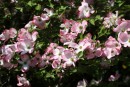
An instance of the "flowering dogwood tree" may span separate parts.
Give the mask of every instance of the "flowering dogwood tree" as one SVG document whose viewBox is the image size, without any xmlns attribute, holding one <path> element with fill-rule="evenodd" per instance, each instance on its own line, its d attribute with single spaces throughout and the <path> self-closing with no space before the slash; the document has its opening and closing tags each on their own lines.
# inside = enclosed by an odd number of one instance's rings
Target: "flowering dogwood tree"
<svg viewBox="0 0 130 87">
<path fill-rule="evenodd" d="M 93 87 L 116 87 L 129 86 L 130 77 L 129 73 L 130 61 L 129 57 L 130 37 L 129 33 L 130 29 L 129 11 L 130 5 L 130 1 L 118 0 L 82 0 L 84 1 L 78 0 L 31 0 L 27 1 L 21 0 L 10 0 L 5 2 L 0 0 L 0 6 L 5 9 L 3 11 L 0 7 L 2 17 L 2 21 L 0 23 L 1 32 L 0 37 L 0 79 L 0 86 L 7 87 L 45 87 Z M 10 22 L 6 21 L 10 19 Z"/>
</svg>

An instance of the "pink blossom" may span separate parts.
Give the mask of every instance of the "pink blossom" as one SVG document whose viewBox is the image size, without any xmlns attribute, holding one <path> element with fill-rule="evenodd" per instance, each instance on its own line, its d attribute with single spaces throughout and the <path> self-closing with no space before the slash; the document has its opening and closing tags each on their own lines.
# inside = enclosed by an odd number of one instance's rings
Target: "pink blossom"
<svg viewBox="0 0 130 87">
<path fill-rule="evenodd" d="M 72 41 L 68 42 L 65 42 L 64 45 L 68 45 L 66 46 L 73 48 L 77 48 L 75 47 L 79 45 L 78 44 Z"/>
<path fill-rule="evenodd" d="M 120 24 L 121 20 L 118 16 L 118 11 L 116 11 L 116 14 L 109 12 L 109 15 L 108 13 L 107 17 L 104 18 L 104 22 L 103 23 L 106 28 L 110 28 L 110 27 L 114 26 L 114 27 Z"/>
<path fill-rule="evenodd" d="M 100 47 L 96 48 L 95 55 L 97 57 L 101 57 L 103 53 L 102 49 L 103 48 Z"/>
<path fill-rule="evenodd" d="M 88 34 L 85 38 L 78 43 L 78 44 L 72 41 L 68 42 L 65 42 L 64 45 L 68 45 L 68 47 L 74 48 L 76 53 L 83 52 L 87 47 L 88 49 L 89 45 L 90 47 L 92 42 L 91 35 Z"/>
<path fill-rule="evenodd" d="M 68 45 L 68 47 L 70 47 L 74 48 L 76 53 L 83 52 L 87 47 L 91 46 L 91 40 L 92 42 L 91 38 L 85 37 L 87 38 L 85 38 L 78 43 L 78 44 L 72 41 L 68 42 L 65 42 L 64 45 Z"/>
<path fill-rule="evenodd" d="M 61 25 L 62 28 L 65 28 L 60 30 L 60 41 L 63 43 L 70 42 L 75 40 L 78 34 L 77 33 L 72 31 L 72 29 L 69 29 L 76 23 L 78 23 L 72 20 L 66 20 L 68 19 L 64 20 L 64 23 L 62 24 Z"/>
<path fill-rule="evenodd" d="M 36 41 L 38 33 L 39 32 L 36 31 L 32 32 L 32 34 L 30 40 L 34 41 L 32 42 Z"/>
<path fill-rule="evenodd" d="M 20 59 L 22 60 L 18 60 L 18 64 L 19 62 L 22 66 L 21 71 L 24 72 L 28 71 L 29 69 L 29 56 L 26 54 L 22 54 L 24 55 L 21 55 Z"/>
<path fill-rule="evenodd" d="M 10 69 L 17 66 L 18 65 L 15 65 L 11 63 L 10 64 L 10 60 L 11 58 L 7 55 L 3 55 L 1 56 L 0 57 L 0 64 L 1 66 L 6 68 L 9 69 Z M 8 61 L 8 59 L 9 59 L 9 60 Z"/>
<path fill-rule="evenodd" d="M 1 62 L 0 66 L 1 65 L 6 68 L 10 69 L 16 66 L 16 65 L 11 63 L 13 57 L 15 53 L 15 51 L 16 50 L 12 49 L 12 46 L 15 44 L 11 44 L 9 45 L 5 45 L 1 47 L 1 50 L 0 48 L 2 55 L 1 53 L 0 60 L 0 64 Z"/>
<path fill-rule="evenodd" d="M 32 53 L 34 49 L 34 42 L 28 41 L 20 41 L 22 42 L 17 42 L 18 51 L 22 53 L 20 54 L 24 54 L 28 52 L 28 53 Z"/>
<path fill-rule="evenodd" d="M 75 52 L 68 49 L 64 51 L 64 56 L 63 54 L 62 60 L 64 61 L 63 66 L 63 68 L 66 68 L 72 66 L 72 65 L 75 66 L 75 62 L 78 60 L 77 56 Z"/>
<path fill-rule="evenodd" d="M 92 59 L 96 57 L 101 57 L 103 53 L 102 50 L 102 48 L 97 45 L 101 43 L 98 41 L 95 42 L 92 42 L 90 46 L 86 49 L 86 55 L 87 59 Z"/>
<path fill-rule="evenodd" d="M 11 61 L 15 53 L 15 51 L 10 47 L 14 44 L 9 44 L 11 45 L 5 45 L 1 47 L 1 50 L 0 48 L 2 55 L 1 53 L 0 60 L 1 64 L 0 65 L 1 65 L 6 68 L 10 69 L 16 66 L 16 65 L 11 63 Z"/>
<path fill-rule="evenodd" d="M 10 31 L 6 29 L 5 29 L 0 36 L 0 40 L 7 41 L 10 37 Z"/>
<path fill-rule="evenodd" d="M 111 36 L 110 36 L 106 42 L 105 43 L 105 48 L 103 48 L 104 53 L 108 59 L 109 59 L 115 56 L 115 55 L 119 55 L 121 51 L 121 44 L 120 43 L 116 41 L 116 39 Z"/>
<path fill-rule="evenodd" d="M 33 42 L 36 41 L 38 33 L 37 31 L 32 32 L 32 33 L 33 34 L 29 33 L 29 31 L 23 28 L 19 30 L 18 35 L 18 36 L 17 40 L 20 41 L 28 41 L 28 40 Z"/>
<path fill-rule="evenodd" d="M 130 21 L 128 20 L 123 20 L 116 28 L 115 27 L 113 31 L 116 32 L 124 32 L 128 30 L 129 27 L 130 29 Z"/>
<path fill-rule="evenodd" d="M 64 21 L 64 23 L 60 25 L 60 27 L 66 29 L 70 29 L 73 23 L 74 25 L 75 21 L 66 19 L 64 19 L 63 23 Z"/>
<path fill-rule="evenodd" d="M 39 53 L 38 51 L 33 58 L 29 61 L 29 66 L 33 67 L 37 67 L 41 68 L 45 66 L 46 64 L 45 60 L 43 58 Z"/>
<path fill-rule="evenodd" d="M 29 30 L 33 31 L 31 30 L 36 30 L 37 28 L 37 26 L 33 24 L 33 21 L 29 21 L 24 27 L 25 29 Z"/>
<path fill-rule="evenodd" d="M 110 48 L 114 48 L 118 50 L 122 49 L 121 48 L 121 44 L 117 41 L 116 40 L 116 39 L 111 36 L 110 36 L 106 42 L 105 41 L 105 46 Z"/>
<path fill-rule="evenodd" d="M 11 58 L 13 57 L 15 52 L 9 47 L 12 45 L 4 45 L 6 46 L 2 46 L 1 51 L 2 51 L 2 55 L 5 55 L 6 56 L 5 59 L 7 62 L 10 62 Z"/>
<path fill-rule="evenodd" d="M 90 47 L 93 41 L 92 42 L 91 35 L 90 34 L 86 34 L 88 35 L 82 40 L 78 43 L 78 46 L 76 46 L 76 53 L 81 52 L 79 51 L 83 51 L 87 48 Z"/>
<path fill-rule="evenodd" d="M 130 35 L 126 32 L 121 32 L 119 33 L 118 34 L 118 40 L 120 43 L 124 45 L 124 47 L 130 47 Z"/>
<path fill-rule="evenodd" d="M 110 78 L 109 76 L 108 81 L 115 81 L 119 79 L 120 78 L 120 74 L 117 72 L 116 71 L 115 75 L 110 75 Z"/>
<path fill-rule="evenodd" d="M 87 26 L 87 21 L 83 20 L 85 21 L 82 21 L 82 23 L 78 23 L 78 22 L 72 25 L 71 30 L 71 32 L 78 33 L 76 34 L 80 33 L 84 34 L 85 31 Z"/>
<path fill-rule="evenodd" d="M 10 45 L 10 47 L 13 51 L 14 52 L 19 52 L 19 50 L 17 46 L 17 42 L 15 42 L 15 43 Z"/>
<path fill-rule="evenodd" d="M 17 32 L 15 28 L 10 28 L 9 32 L 10 30 L 10 38 L 15 38 L 17 34 Z"/>
<path fill-rule="evenodd" d="M 10 28 L 9 30 L 5 29 L 0 36 L 0 40 L 6 41 L 11 38 L 15 38 L 17 33 L 16 29 L 14 28 Z"/>
<path fill-rule="evenodd" d="M 38 28 L 43 29 L 44 29 L 46 21 L 50 19 L 49 18 L 46 14 L 42 14 L 41 16 L 34 16 L 32 23 L 38 27 Z"/>
<path fill-rule="evenodd" d="M 51 17 L 53 14 L 53 10 L 47 9 L 49 8 L 44 8 L 44 11 L 46 11 L 48 16 Z"/>
<path fill-rule="evenodd" d="M 55 43 L 50 43 L 50 44 L 45 51 L 45 53 L 46 55 L 53 52 L 53 51 L 58 45 Z"/>
<path fill-rule="evenodd" d="M 17 79 L 18 81 L 17 86 L 24 87 L 30 87 L 30 83 L 29 82 L 23 74 L 20 75 L 22 76 L 17 75 Z"/>
<path fill-rule="evenodd" d="M 44 61 L 45 66 L 46 65 L 49 65 L 50 64 L 51 56 L 49 55 L 43 54 L 42 56 L 42 60 L 44 60 L 40 62 L 42 63 L 39 64 L 43 64 Z"/>
<path fill-rule="evenodd" d="M 109 59 L 115 56 L 115 55 L 119 55 L 119 53 L 116 49 L 108 48 L 107 47 L 103 49 L 105 56 Z"/>
<path fill-rule="evenodd" d="M 41 68 L 45 67 L 47 65 L 46 61 L 42 60 L 40 60 L 38 64 L 38 67 Z"/>
<path fill-rule="evenodd" d="M 65 49 L 63 47 L 59 46 L 54 49 L 53 50 L 53 54 L 52 59 L 61 61 L 63 53 Z"/>
<path fill-rule="evenodd" d="M 78 8 L 79 13 L 78 11 L 78 16 L 79 18 L 83 18 L 88 17 L 86 18 L 90 17 L 90 15 L 94 13 L 94 12 L 93 8 L 91 8 L 89 7 L 87 2 L 84 0 L 82 1 L 82 5 Z"/>
<path fill-rule="evenodd" d="M 54 68 L 60 68 L 60 63 L 62 62 L 58 60 L 54 60 L 52 63 L 52 68 L 56 69 Z"/>
<path fill-rule="evenodd" d="M 76 47 L 76 53 L 78 53 L 82 51 L 83 52 L 86 48 L 90 46 L 92 44 L 88 41 L 83 41 L 85 40 L 81 41 L 80 41 L 78 45 Z"/>
<path fill-rule="evenodd" d="M 60 36 L 60 40 L 62 43 L 74 41 L 76 38 L 77 34 L 75 33 L 69 33 L 61 35 Z"/>
<path fill-rule="evenodd" d="M 30 58 L 29 65 L 29 66 L 34 67 L 36 67 L 38 65 L 39 59 L 35 57 L 34 56 L 31 60 Z"/>
<path fill-rule="evenodd" d="M 27 39 L 27 41 L 29 36 L 30 38 L 30 35 L 28 31 L 26 29 L 22 28 L 21 28 L 18 33 L 17 41 L 18 40 L 19 41 L 23 41 Z"/>
<path fill-rule="evenodd" d="M 20 51 L 22 55 L 23 54 L 28 53 L 26 52 L 32 53 L 34 49 L 35 42 L 37 38 L 38 32 L 34 31 L 33 33 L 32 31 L 32 34 L 27 31 L 27 30 L 23 28 L 19 30 L 21 31 L 18 32 L 18 39 L 17 37 L 18 42 L 16 43 L 18 51 L 19 53 Z"/>
</svg>

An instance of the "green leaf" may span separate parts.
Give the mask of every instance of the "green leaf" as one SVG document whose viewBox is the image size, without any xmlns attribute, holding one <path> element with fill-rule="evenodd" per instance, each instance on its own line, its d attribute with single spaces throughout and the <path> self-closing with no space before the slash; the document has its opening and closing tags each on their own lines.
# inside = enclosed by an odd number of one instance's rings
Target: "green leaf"
<svg viewBox="0 0 130 87">
<path fill-rule="evenodd" d="M 96 20 L 101 20 L 101 16 L 99 15 L 97 15 L 96 18 Z"/>
<path fill-rule="evenodd" d="M 44 43 L 45 42 L 37 42 L 36 47 L 37 49 L 41 49 L 43 47 Z"/>
<path fill-rule="evenodd" d="M 31 7 L 36 5 L 37 4 L 31 1 L 30 1 L 26 4 L 29 5 Z"/>
<path fill-rule="evenodd" d="M 35 10 L 41 10 L 41 5 L 39 3 L 35 8 Z"/>
<path fill-rule="evenodd" d="M 15 8 L 21 12 L 23 12 L 23 8 L 19 7 L 17 7 Z"/>
<path fill-rule="evenodd" d="M 95 25 L 95 20 L 93 19 L 92 18 L 89 22 L 93 25 Z"/>
<path fill-rule="evenodd" d="M 27 4 L 27 5 L 32 6 L 32 2 L 30 0 Z"/>
<path fill-rule="evenodd" d="M 47 73 L 46 76 L 46 78 L 56 78 L 53 76 L 55 75 L 51 73 Z"/>
<path fill-rule="evenodd" d="M 83 56 L 83 52 L 82 51 L 78 53 L 78 57 L 81 58 Z"/>
</svg>

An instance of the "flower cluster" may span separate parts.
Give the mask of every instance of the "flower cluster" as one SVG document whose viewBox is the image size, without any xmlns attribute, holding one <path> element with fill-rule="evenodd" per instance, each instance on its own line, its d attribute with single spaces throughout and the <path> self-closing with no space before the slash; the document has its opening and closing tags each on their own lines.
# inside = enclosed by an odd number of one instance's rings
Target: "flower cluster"
<svg viewBox="0 0 130 87">
<path fill-rule="evenodd" d="M 104 22 L 103 23 L 106 28 L 109 28 L 113 26 L 118 26 L 116 25 L 120 24 L 121 20 L 118 16 L 118 11 L 116 11 L 116 14 L 114 14 L 110 12 L 107 16 L 107 17 L 104 18 Z"/>
</svg>

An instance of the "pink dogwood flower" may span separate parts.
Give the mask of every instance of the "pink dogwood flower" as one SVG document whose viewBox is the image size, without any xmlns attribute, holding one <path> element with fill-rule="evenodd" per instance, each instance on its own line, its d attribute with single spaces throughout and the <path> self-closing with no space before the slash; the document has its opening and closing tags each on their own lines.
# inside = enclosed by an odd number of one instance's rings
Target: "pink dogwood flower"
<svg viewBox="0 0 130 87">
<path fill-rule="evenodd" d="M 93 8 L 90 8 L 88 4 L 85 0 L 83 0 L 82 3 L 82 4 L 78 9 L 78 17 L 81 18 L 86 18 L 90 17 L 90 15 L 94 13 L 94 12 Z"/>
<path fill-rule="evenodd" d="M 122 32 L 128 31 L 128 28 L 130 28 L 130 21 L 128 20 L 123 20 L 117 27 L 112 30 L 115 32 L 119 32 L 117 33 Z"/>
<path fill-rule="evenodd" d="M 86 55 L 87 59 L 92 59 L 97 57 L 101 57 L 103 53 L 102 50 L 102 48 L 100 47 L 88 47 L 90 48 L 86 49 Z"/>
<path fill-rule="evenodd" d="M 66 29 L 70 29 L 73 23 L 74 24 L 76 21 L 65 19 L 63 21 L 63 24 L 60 25 L 60 27 Z"/>
<path fill-rule="evenodd" d="M 40 56 L 39 52 L 36 52 L 35 56 L 29 61 L 29 66 L 34 67 L 42 68 L 46 65 L 47 65 L 45 61 L 41 55 Z"/>
<path fill-rule="evenodd" d="M 86 51 L 86 55 L 87 59 L 92 59 L 97 57 L 101 57 L 103 53 L 102 50 L 102 48 L 98 45 L 100 45 L 100 41 L 97 40 L 96 42 L 94 41 L 92 41 L 90 46 L 86 48 L 88 49 L 84 50 Z"/>
<path fill-rule="evenodd" d="M 9 32 L 10 30 L 10 38 L 15 38 L 17 34 L 17 32 L 15 28 L 10 28 Z"/>
<path fill-rule="evenodd" d="M 30 29 L 30 28 L 34 30 L 35 30 L 37 26 L 32 23 L 34 22 L 30 21 L 23 27 L 26 29 Z"/>
<path fill-rule="evenodd" d="M 85 31 L 87 26 L 87 21 L 83 20 L 85 21 L 82 21 L 82 23 L 77 23 L 79 22 L 74 23 L 71 28 L 71 32 L 78 33 L 76 34 L 80 33 L 84 34 Z"/>
<path fill-rule="evenodd" d="M 31 87 L 30 83 L 29 82 L 23 74 L 20 75 L 22 76 L 17 75 L 17 79 L 18 81 L 17 86 L 22 87 Z"/>
<path fill-rule="evenodd" d="M 110 28 L 110 27 L 114 26 L 114 27 L 120 24 L 121 20 L 118 16 L 118 11 L 116 11 L 116 14 L 109 12 L 109 15 L 108 13 L 107 17 L 104 18 L 104 22 L 103 23 L 106 28 Z"/>
<path fill-rule="evenodd" d="M 110 75 L 110 78 L 109 76 L 108 81 L 115 81 L 119 79 L 120 77 L 120 76 L 119 72 L 116 71 L 115 75 Z"/>
<path fill-rule="evenodd" d="M 7 41 L 10 37 L 10 31 L 6 29 L 5 29 L 0 36 L 0 40 L 5 41 Z"/>
<path fill-rule="evenodd" d="M 10 62 L 11 58 L 13 57 L 15 52 L 9 47 L 12 45 L 4 45 L 6 46 L 2 46 L 1 51 L 3 56 L 4 54 L 6 56 L 5 59 L 7 62 Z"/>
<path fill-rule="evenodd" d="M 18 51 L 22 53 L 20 54 L 26 54 L 28 51 L 28 53 L 32 53 L 34 49 L 34 42 L 28 41 L 20 41 L 22 42 L 17 42 Z"/>
<path fill-rule="evenodd" d="M 78 43 L 78 44 L 74 42 L 71 41 L 69 42 L 64 43 L 64 45 L 68 45 L 68 47 L 74 48 L 76 53 L 78 54 L 79 52 L 83 52 L 85 49 L 91 45 L 91 40 L 89 39 L 92 39 L 87 37 L 85 38 Z"/>
<path fill-rule="evenodd" d="M 49 8 L 44 8 L 44 11 L 46 11 L 48 16 L 51 17 L 53 14 L 53 10 L 47 9 Z"/>
<path fill-rule="evenodd" d="M 61 61 L 57 60 L 53 60 L 52 64 L 52 68 L 56 69 L 54 68 L 60 68 L 61 66 L 60 67 Z"/>
<path fill-rule="evenodd" d="M 120 32 L 118 35 L 118 41 L 122 44 L 123 44 L 124 47 L 130 47 L 130 35 L 126 32 Z"/>
<path fill-rule="evenodd" d="M 0 36 L 0 40 L 5 41 L 6 41 L 11 38 L 15 38 L 17 33 L 16 29 L 14 28 L 10 28 L 9 30 L 5 29 Z"/>
<path fill-rule="evenodd" d="M 18 63 L 22 65 L 21 71 L 23 72 L 27 72 L 29 69 L 29 60 L 30 60 L 28 55 L 26 54 L 22 54 L 24 55 L 20 55 L 20 60 L 19 58 Z"/>
<path fill-rule="evenodd" d="M 27 30 L 23 28 L 19 31 L 18 35 L 18 39 L 17 37 L 18 42 L 16 43 L 17 45 L 18 51 L 22 53 L 20 54 L 24 54 L 28 52 L 31 53 L 32 53 L 34 49 L 35 42 L 37 38 L 38 32 L 34 31 L 33 33 L 32 31 L 32 34 L 27 31 Z"/>
<path fill-rule="evenodd" d="M 60 32 L 60 41 L 63 43 L 73 41 L 76 39 L 77 35 L 77 33 L 71 31 L 73 30 L 69 29 L 73 26 L 73 24 L 77 23 L 76 22 L 72 20 L 68 20 L 66 19 L 63 24 L 62 23 L 60 27 L 64 28 L 65 29 L 61 29 Z"/>
<path fill-rule="evenodd" d="M 50 44 L 45 51 L 45 55 L 50 54 L 48 53 L 53 53 L 53 51 L 58 45 L 55 43 L 50 43 Z"/>
<path fill-rule="evenodd" d="M 38 27 L 38 28 L 43 29 L 45 28 L 45 24 L 48 19 L 49 21 L 49 18 L 47 14 L 43 14 L 40 16 L 34 16 L 32 23 Z"/>
<path fill-rule="evenodd" d="M 77 34 L 75 33 L 66 33 L 68 34 L 60 35 L 60 40 L 62 43 L 74 41 L 76 38 Z"/>
<path fill-rule="evenodd" d="M 105 43 L 105 48 L 103 49 L 104 53 L 108 59 L 109 59 L 115 56 L 115 55 L 119 55 L 121 51 L 121 44 L 120 43 L 116 41 L 116 39 L 111 36 L 110 36 L 106 42 Z"/>
<path fill-rule="evenodd" d="M 29 40 L 34 42 L 36 40 L 38 33 L 37 31 L 32 32 L 32 33 L 33 34 L 29 33 L 29 31 L 23 28 L 21 29 L 20 29 L 18 33 L 18 37 L 17 40 L 20 41 L 26 41 L 27 40 L 28 41 Z"/>
<path fill-rule="evenodd" d="M 0 58 L 0 66 L 1 66 L 10 70 L 12 68 L 17 66 L 17 63 L 16 65 L 11 63 L 10 60 L 12 59 L 7 55 L 1 55 Z M 8 60 L 9 60 L 9 61 L 8 62 Z"/>
<path fill-rule="evenodd" d="M 82 52 L 88 47 L 92 44 L 91 43 L 87 41 L 80 41 L 78 45 L 76 47 L 76 53 Z"/>
<path fill-rule="evenodd" d="M 64 50 L 64 53 L 62 59 L 64 61 L 63 66 L 63 68 L 66 68 L 72 66 L 72 65 L 75 66 L 75 62 L 78 60 L 77 56 L 75 52 L 68 49 Z"/>
<path fill-rule="evenodd" d="M 53 54 L 52 59 L 61 61 L 63 53 L 65 49 L 64 47 L 59 46 L 54 49 L 53 50 Z"/>
</svg>

